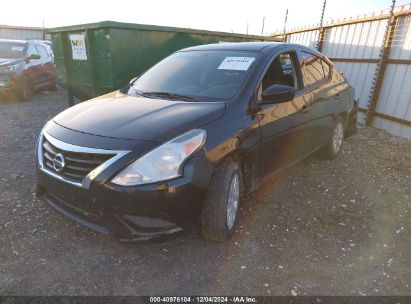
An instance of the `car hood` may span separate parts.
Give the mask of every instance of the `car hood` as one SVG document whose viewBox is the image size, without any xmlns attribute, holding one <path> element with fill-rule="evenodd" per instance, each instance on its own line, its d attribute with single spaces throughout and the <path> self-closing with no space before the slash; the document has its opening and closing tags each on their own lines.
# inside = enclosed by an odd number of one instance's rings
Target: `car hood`
<svg viewBox="0 0 411 304">
<path fill-rule="evenodd" d="M 117 91 L 81 103 L 62 112 L 53 119 L 57 124 L 69 129 L 89 134 L 122 139 L 141 140 L 147 140 L 159 142 L 164 142 L 182 133 L 194 128 L 198 128 L 205 124 L 222 116 L 225 109 L 225 102 L 197 102 L 175 101 L 142 97 L 138 96 L 130 96 Z"/>
<path fill-rule="evenodd" d="M 8 66 L 14 64 L 21 62 L 23 59 L 21 58 L 17 59 L 1 58 L 0 59 L 0 67 Z"/>
</svg>

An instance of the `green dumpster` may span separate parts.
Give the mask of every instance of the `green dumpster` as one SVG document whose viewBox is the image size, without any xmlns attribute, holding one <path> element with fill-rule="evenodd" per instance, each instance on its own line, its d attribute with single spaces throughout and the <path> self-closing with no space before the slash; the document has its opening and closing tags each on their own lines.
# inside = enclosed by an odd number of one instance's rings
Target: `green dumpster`
<svg viewBox="0 0 411 304">
<path fill-rule="evenodd" d="M 59 84 L 66 88 L 69 98 L 69 104 L 73 105 L 73 95 L 80 100 L 85 100 L 115 90 L 124 86 L 134 77 L 141 74 L 154 64 L 174 51 L 187 47 L 196 45 L 221 42 L 256 41 L 275 41 L 274 37 L 267 37 L 179 28 L 103 21 L 103 22 L 70 26 L 48 29 L 51 38 Z"/>
</svg>

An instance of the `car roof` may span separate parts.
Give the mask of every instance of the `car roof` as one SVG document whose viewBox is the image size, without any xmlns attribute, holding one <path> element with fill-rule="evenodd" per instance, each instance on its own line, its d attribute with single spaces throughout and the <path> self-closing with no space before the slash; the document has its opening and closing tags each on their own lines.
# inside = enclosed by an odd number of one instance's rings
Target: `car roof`
<svg viewBox="0 0 411 304">
<path fill-rule="evenodd" d="M 27 41 L 33 43 L 48 44 L 46 45 L 53 43 L 49 40 L 43 40 L 35 39 L 31 39 Z"/>
<path fill-rule="evenodd" d="M 183 49 L 180 51 L 205 50 L 228 50 L 251 51 L 266 51 L 270 52 L 272 51 L 276 51 L 285 47 L 289 47 L 297 49 L 297 48 L 303 50 L 308 50 L 315 54 L 322 55 L 321 53 L 314 49 L 309 47 L 297 44 L 290 43 L 276 42 L 265 41 L 263 42 L 224 42 L 212 44 L 202 45 L 190 47 Z"/>
<path fill-rule="evenodd" d="M 226 50 L 233 50 L 254 51 L 260 51 L 265 48 L 269 47 L 273 48 L 274 47 L 279 47 L 285 44 L 284 43 L 278 42 L 271 42 L 267 41 L 265 42 L 221 42 L 219 43 L 202 45 L 190 47 L 184 49 L 181 51 L 194 50 L 219 50 L 217 49 Z"/>
<path fill-rule="evenodd" d="M 22 40 L 6 39 L 0 39 L 0 42 L 6 42 L 15 43 L 19 43 L 23 44 L 27 43 L 27 40 Z"/>
</svg>

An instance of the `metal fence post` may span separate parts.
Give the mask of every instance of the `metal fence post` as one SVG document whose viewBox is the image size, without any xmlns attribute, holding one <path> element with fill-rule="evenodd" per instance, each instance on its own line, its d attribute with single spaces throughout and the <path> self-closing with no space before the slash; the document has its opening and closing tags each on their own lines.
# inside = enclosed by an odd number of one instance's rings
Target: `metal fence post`
<svg viewBox="0 0 411 304">
<path fill-rule="evenodd" d="M 287 42 L 286 27 L 287 22 L 288 18 L 288 8 L 286 11 L 284 23 L 283 34 L 283 42 L 287 43 L 285 42 Z"/>
<path fill-rule="evenodd" d="M 325 38 L 325 34 L 326 28 L 322 27 L 321 27 L 319 31 L 320 31 L 319 34 L 317 46 L 317 50 L 320 52 L 322 52 L 323 44 L 323 42 Z"/>
<path fill-rule="evenodd" d="M 371 126 L 375 115 L 379 97 L 387 65 L 394 36 L 395 28 L 397 23 L 398 17 L 394 14 L 395 0 L 393 0 L 392 3 L 390 14 L 388 21 L 387 28 L 385 32 L 384 40 L 380 55 L 380 59 L 377 65 L 372 88 L 370 94 L 370 100 L 368 106 L 366 121 L 366 125 Z"/>
<path fill-rule="evenodd" d="M 323 22 L 326 5 L 326 0 L 324 0 L 322 8 L 320 22 L 319 29 L 318 29 L 319 31 L 316 44 L 316 49 L 321 52 L 322 46 L 322 42 L 324 38 L 324 33 Z"/>
</svg>

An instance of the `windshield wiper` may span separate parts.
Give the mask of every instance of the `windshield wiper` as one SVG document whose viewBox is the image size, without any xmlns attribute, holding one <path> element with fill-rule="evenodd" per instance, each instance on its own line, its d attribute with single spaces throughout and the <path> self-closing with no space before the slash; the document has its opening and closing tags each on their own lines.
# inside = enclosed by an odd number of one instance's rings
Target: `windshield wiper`
<svg viewBox="0 0 411 304">
<path fill-rule="evenodd" d="M 165 97 L 172 100 L 180 100 L 193 101 L 196 99 L 194 98 L 189 96 L 177 94 L 166 92 L 139 92 L 141 95 L 146 96 L 154 96 Z"/>
</svg>

